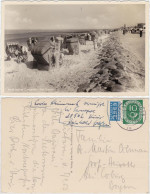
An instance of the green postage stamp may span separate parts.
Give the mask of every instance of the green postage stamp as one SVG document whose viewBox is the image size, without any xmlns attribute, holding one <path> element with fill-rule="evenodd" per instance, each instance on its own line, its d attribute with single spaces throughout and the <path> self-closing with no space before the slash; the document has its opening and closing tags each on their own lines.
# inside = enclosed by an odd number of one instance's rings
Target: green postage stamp
<svg viewBox="0 0 150 194">
<path fill-rule="evenodd" d="M 143 124 L 143 100 L 123 100 L 123 124 Z"/>
</svg>

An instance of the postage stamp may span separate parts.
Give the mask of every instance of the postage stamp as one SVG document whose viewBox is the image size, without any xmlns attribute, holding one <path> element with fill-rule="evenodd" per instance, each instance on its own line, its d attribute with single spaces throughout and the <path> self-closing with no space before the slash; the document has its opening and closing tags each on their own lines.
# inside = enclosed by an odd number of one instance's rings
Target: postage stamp
<svg viewBox="0 0 150 194">
<path fill-rule="evenodd" d="M 120 104 L 122 104 L 118 101 L 111 101 L 110 104 L 110 121 L 120 121 L 121 116 L 120 112 L 121 108 L 120 110 Z"/>
<path fill-rule="evenodd" d="M 123 124 L 143 124 L 143 100 L 123 100 Z"/>
</svg>

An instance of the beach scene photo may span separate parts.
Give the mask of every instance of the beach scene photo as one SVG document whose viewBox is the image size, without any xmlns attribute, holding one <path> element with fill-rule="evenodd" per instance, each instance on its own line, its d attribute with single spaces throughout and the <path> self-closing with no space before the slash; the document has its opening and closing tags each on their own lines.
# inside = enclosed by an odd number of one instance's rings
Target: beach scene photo
<svg viewBox="0 0 150 194">
<path fill-rule="evenodd" d="M 3 63 L 4 75 L 4 89 L 5 93 L 60 93 L 91 93 L 100 92 L 104 93 L 121 92 L 145 92 L 145 43 L 146 31 L 145 4 L 127 4 L 122 3 L 116 4 L 85 3 L 81 4 L 61 3 L 48 4 L 20 3 L 15 4 L 11 3 L 4 5 L 3 23 L 4 21 L 4 47 L 3 51 L 4 59 Z"/>
</svg>

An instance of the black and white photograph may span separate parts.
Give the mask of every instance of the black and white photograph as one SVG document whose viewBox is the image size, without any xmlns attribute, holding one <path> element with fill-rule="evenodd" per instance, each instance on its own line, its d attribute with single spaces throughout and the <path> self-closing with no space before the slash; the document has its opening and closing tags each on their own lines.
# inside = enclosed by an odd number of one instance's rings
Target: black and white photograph
<svg viewBox="0 0 150 194">
<path fill-rule="evenodd" d="M 3 13 L 2 17 L 3 27 L 3 61 L 2 65 L 3 81 L 3 90 L 5 94 L 20 94 L 24 93 L 33 95 L 37 93 L 48 94 L 52 94 L 56 95 L 57 93 L 70 94 L 68 93 L 95 94 L 97 93 L 105 95 L 115 92 L 122 94 L 123 91 L 125 94 L 137 92 L 141 93 L 146 91 L 146 75 L 148 72 L 148 63 L 146 60 L 146 44 L 148 44 L 147 35 L 148 26 L 146 17 L 147 3 L 126 3 L 122 2 L 118 3 L 105 2 L 107 3 L 89 2 L 56 2 L 51 3 L 33 2 L 26 3 L 22 2 L 15 3 L 11 2 L 7 3 L 3 3 Z"/>
</svg>

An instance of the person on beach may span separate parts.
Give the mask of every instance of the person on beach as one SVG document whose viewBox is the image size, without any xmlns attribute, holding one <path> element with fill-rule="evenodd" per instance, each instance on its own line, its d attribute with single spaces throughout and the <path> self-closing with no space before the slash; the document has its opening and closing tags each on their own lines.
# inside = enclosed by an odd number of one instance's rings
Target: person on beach
<svg viewBox="0 0 150 194">
<path fill-rule="evenodd" d="M 91 41 L 91 36 L 88 32 L 87 36 L 89 41 Z"/>
<path fill-rule="evenodd" d="M 93 40 L 94 48 L 95 51 L 98 47 L 97 44 L 97 40 L 95 40 L 97 39 Z"/>
<path fill-rule="evenodd" d="M 11 44 L 7 43 L 6 48 L 7 60 L 11 60 L 10 45 Z"/>
<path fill-rule="evenodd" d="M 49 40 L 52 45 L 55 45 L 55 37 L 54 36 L 50 37 L 50 40 Z"/>
<path fill-rule="evenodd" d="M 142 27 L 141 29 L 140 27 L 140 37 L 142 37 L 143 31 Z"/>
<path fill-rule="evenodd" d="M 27 62 L 28 58 L 28 51 L 27 47 L 20 45 L 18 47 L 17 59 L 17 63 L 26 62 Z"/>
<path fill-rule="evenodd" d="M 29 51 L 31 51 L 33 47 L 37 44 L 38 40 L 38 38 L 36 37 L 32 37 L 31 39 L 31 37 L 27 40 L 28 50 Z"/>
<path fill-rule="evenodd" d="M 95 31 L 91 33 L 91 37 L 93 42 L 94 48 L 95 51 L 98 47 L 97 43 L 98 45 L 98 35 Z"/>
<path fill-rule="evenodd" d="M 97 45 L 100 49 L 102 46 L 102 41 L 101 37 L 98 37 Z"/>
<path fill-rule="evenodd" d="M 125 27 L 123 30 L 123 35 L 125 35 L 126 31 Z"/>
<path fill-rule="evenodd" d="M 11 60 L 11 58 L 15 58 L 16 57 L 16 53 L 15 53 L 17 49 L 17 45 L 19 44 L 16 43 L 7 43 L 6 48 L 7 60 Z"/>
<path fill-rule="evenodd" d="M 17 48 L 15 51 L 15 55 L 17 59 L 19 54 L 19 49 Z"/>
</svg>

